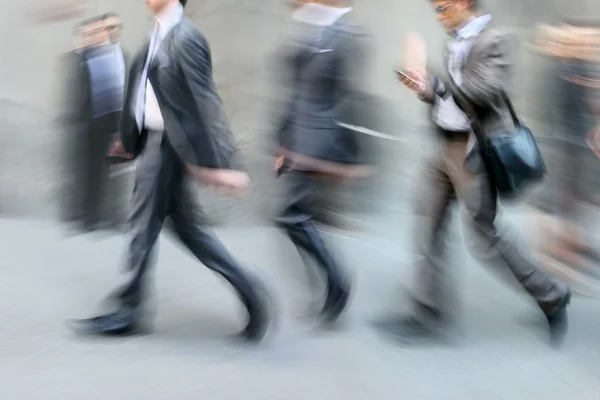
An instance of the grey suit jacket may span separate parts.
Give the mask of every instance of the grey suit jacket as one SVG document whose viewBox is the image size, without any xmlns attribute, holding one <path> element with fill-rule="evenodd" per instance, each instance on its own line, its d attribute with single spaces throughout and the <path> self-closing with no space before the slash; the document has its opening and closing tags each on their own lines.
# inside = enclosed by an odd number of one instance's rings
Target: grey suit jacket
<svg viewBox="0 0 600 400">
<path fill-rule="evenodd" d="M 156 95 L 164 120 L 166 137 L 184 163 L 201 167 L 224 169 L 241 169 L 233 136 L 213 79 L 210 47 L 205 38 L 187 17 L 183 17 L 182 21 L 169 32 L 161 44 L 148 69 L 148 76 Z M 124 147 L 129 153 L 140 154 L 145 144 L 146 132 L 139 132 L 135 118 L 135 97 L 149 48 L 149 41 L 134 59 L 129 73 L 122 120 L 121 133 Z"/>
<path fill-rule="evenodd" d="M 355 24 L 349 15 L 345 15 L 332 25 L 319 27 L 294 20 L 289 36 L 282 49 L 284 66 L 291 89 L 291 94 L 277 129 L 278 142 L 287 158 L 293 163 L 295 168 L 314 170 L 325 172 L 332 163 L 341 164 L 355 164 L 360 162 L 360 147 L 354 133 L 340 125 L 340 121 L 353 125 L 358 123 L 351 119 L 356 116 L 360 107 L 357 85 L 361 83 L 362 65 L 365 55 L 362 41 L 366 36 L 363 30 Z"/>
<path fill-rule="evenodd" d="M 505 132 L 511 128 L 512 122 L 506 105 L 502 97 L 502 91 L 507 91 L 513 65 L 513 61 L 508 33 L 490 23 L 474 40 L 466 60 L 461 70 L 463 82 L 459 85 L 452 81 L 447 70 L 448 60 L 448 53 L 445 59 L 445 68 L 428 68 L 433 85 L 420 97 L 433 105 L 437 98 L 434 93 L 443 96 L 451 94 L 459 106 L 466 110 L 471 109 L 477 117 L 481 124 L 484 132 L 489 135 Z M 467 156 L 467 160 L 476 159 L 475 153 L 471 147 Z"/>
</svg>

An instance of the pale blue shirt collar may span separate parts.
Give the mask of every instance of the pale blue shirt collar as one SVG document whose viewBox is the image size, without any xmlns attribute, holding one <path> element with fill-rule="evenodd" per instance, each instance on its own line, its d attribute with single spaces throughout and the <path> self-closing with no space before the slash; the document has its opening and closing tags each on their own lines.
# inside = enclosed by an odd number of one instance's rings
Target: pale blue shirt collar
<svg viewBox="0 0 600 400">
<path fill-rule="evenodd" d="M 184 9 L 180 2 L 176 2 L 168 5 L 165 8 L 160 14 L 155 16 L 155 20 L 159 23 L 155 26 L 155 30 L 158 25 L 158 34 L 161 42 L 173 28 L 180 23 L 182 19 L 184 14 Z"/>
<path fill-rule="evenodd" d="M 478 36 L 492 19 L 492 17 L 489 13 L 478 17 L 472 20 L 462 27 L 456 30 L 456 37 L 462 39 L 471 39 Z"/>
</svg>

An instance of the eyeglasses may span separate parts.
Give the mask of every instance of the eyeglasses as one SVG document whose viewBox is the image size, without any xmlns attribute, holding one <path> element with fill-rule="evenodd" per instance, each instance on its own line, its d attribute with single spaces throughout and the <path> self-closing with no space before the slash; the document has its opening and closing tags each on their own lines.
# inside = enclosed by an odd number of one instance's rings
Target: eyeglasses
<svg viewBox="0 0 600 400">
<path fill-rule="evenodd" d="M 452 4 L 453 3 L 451 3 L 441 6 L 436 6 L 435 9 L 436 14 L 441 14 L 447 10 Z"/>
</svg>

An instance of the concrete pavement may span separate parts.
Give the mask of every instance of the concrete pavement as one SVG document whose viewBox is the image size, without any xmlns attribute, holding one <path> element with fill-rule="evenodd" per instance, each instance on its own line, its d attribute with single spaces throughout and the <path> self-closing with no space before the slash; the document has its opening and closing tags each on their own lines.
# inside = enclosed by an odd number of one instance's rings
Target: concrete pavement
<svg viewBox="0 0 600 400">
<path fill-rule="evenodd" d="M 273 228 L 221 228 L 217 232 L 229 248 L 249 266 L 257 268 L 270 285 L 279 306 L 277 330 L 258 348 L 231 343 L 226 337 L 242 327 L 241 312 L 232 292 L 212 273 L 198 264 L 166 237 L 161 240 L 152 307 L 156 313 L 155 334 L 122 340 L 86 339 L 73 336 L 63 327 L 66 318 L 93 314 L 98 303 L 114 285 L 125 248 L 125 237 L 69 236 L 58 226 L 39 222 L 0 220 L 2 278 L 0 282 L 0 300 L 3 324 L 0 333 L 0 398 L 13 400 L 74 399 L 267 399 L 439 399 L 548 399 L 596 400 L 600 395 L 600 314 L 597 300 L 575 298 L 571 310 L 571 333 L 561 352 L 548 349 L 542 317 L 528 300 L 505 286 L 467 257 L 458 234 L 451 249 L 461 281 L 461 342 L 451 347 L 397 348 L 371 329 L 371 321 L 391 310 L 401 312 L 405 307 L 403 288 L 409 286 L 416 257 L 410 251 L 411 214 L 398 212 L 396 219 L 387 219 L 389 229 L 377 228 L 379 221 L 373 221 L 352 237 L 329 231 L 324 234 L 356 275 L 356 294 L 344 325 L 339 332 L 324 332 L 315 328 L 310 314 L 316 305 L 312 300 L 319 292 L 291 245 Z"/>
</svg>

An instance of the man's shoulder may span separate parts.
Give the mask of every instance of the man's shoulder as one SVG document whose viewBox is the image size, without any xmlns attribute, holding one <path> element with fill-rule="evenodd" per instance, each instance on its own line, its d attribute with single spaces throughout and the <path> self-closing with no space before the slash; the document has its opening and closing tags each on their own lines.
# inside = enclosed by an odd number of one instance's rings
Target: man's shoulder
<svg viewBox="0 0 600 400">
<path fill-rule="evenodd" d="M 184 16 L 180 22 L 177 27 L 177 36 L 178 40 L 183 41 L 191 40 L 195 42 L 199 43 L 203 45 L 207 43 L 207 41 L 205 37 L 192 21 L 188 17 Z"/>
<path fill-rule="evenodd" d="M 358 47 L 365 48 L 369 47 L 371 36 L 366 26 L 357 21 L 350 16 L 349 16 L 340 23 L 333 26 L 337 37 L 336 42 L 341 45 L 360 46 Z"/>
<path fill-rule="evenodd" d="M 350 15 L 342 17 L 339 23 L 333 25 L 334 29 L 338 32 L 349 36 L 354 38 L 365 37 L 369 35 L 367 27 L 363 24 L 358 21 Z"/>
<path fill-rule="evenodd" d="M 75 62 L 80 61 L 82 57 L 81 56 L 77 51 L 73 50 L 60 54 L 59 56 L 59 60 L 64 63 Z"/>
<path fill-rule="evenodd" d="M 489 23 L 491 24 L 483 30 L 479 36 L 480 41 L 485 41 L 491 43 L 505 42 L 507 43 L 514 40 L 514 32 L 509 28 L 505 26 L 493 23 Z"/>
</svg>

